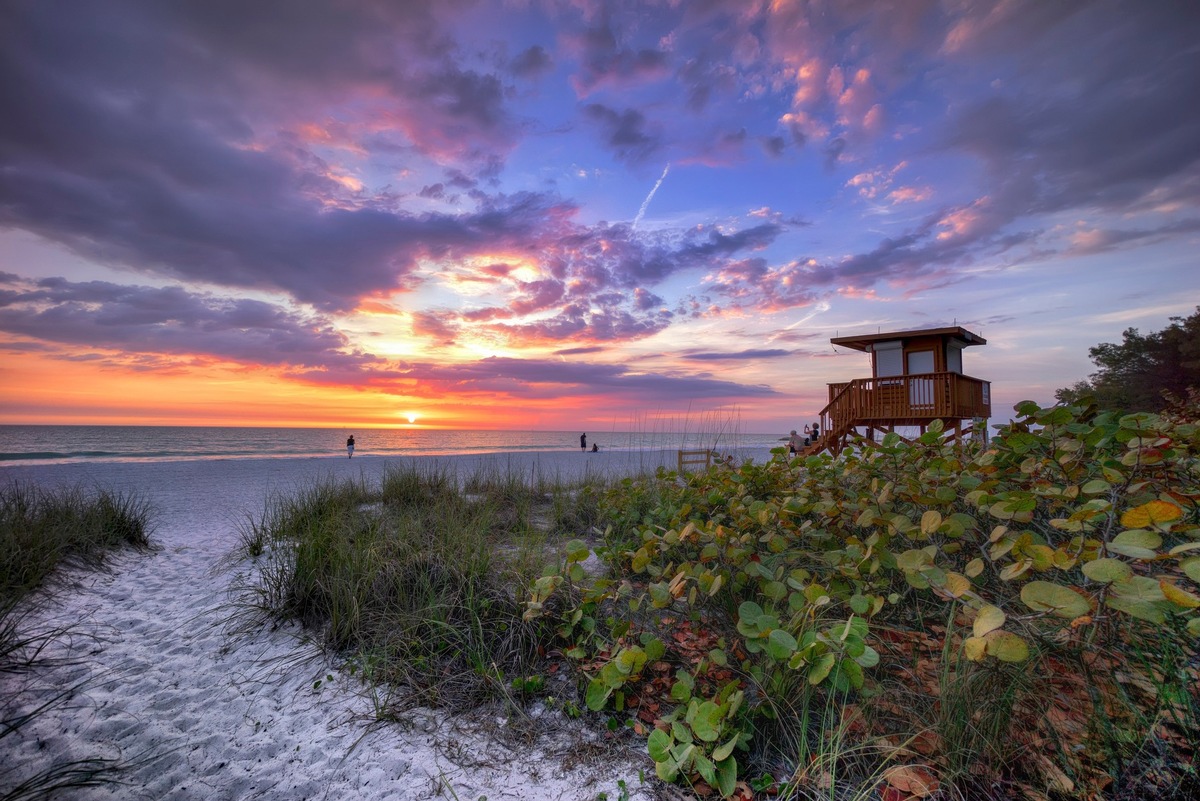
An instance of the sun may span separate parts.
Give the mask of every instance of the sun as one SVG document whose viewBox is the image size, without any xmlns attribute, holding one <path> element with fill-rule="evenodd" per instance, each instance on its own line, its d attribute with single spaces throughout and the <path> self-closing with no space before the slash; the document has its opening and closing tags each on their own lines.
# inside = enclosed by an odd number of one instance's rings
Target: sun
<svg viewBox="0 0 1200 801">
<path fill-rule="evenodd" d="M 414 424 L 417 420 L 419 418 L 419 414 L 415 412 L 406 412 L 404 416 L 405 416 L 409 424 Z"/>
</svg>

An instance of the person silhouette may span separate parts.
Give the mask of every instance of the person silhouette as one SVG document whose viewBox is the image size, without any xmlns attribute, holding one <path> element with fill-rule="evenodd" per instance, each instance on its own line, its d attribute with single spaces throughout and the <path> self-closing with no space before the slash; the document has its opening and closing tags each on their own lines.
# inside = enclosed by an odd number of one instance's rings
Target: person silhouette
<svg viewBox="0 0 1200 801">
<path fill-rule="evenodd" d="M 346 445 L 347 448 L 348 458 L 352 458 L 354 452 L 355 446 L 355 439 L 353 435 L 350 435 L 347 440 Z"/>
<path fill-rule="evenodd" d="M 581 452 L 586 452 L 587 446 L 587 440 L 586 433 L 580 435 L 580 440 Z"/>
</svg>

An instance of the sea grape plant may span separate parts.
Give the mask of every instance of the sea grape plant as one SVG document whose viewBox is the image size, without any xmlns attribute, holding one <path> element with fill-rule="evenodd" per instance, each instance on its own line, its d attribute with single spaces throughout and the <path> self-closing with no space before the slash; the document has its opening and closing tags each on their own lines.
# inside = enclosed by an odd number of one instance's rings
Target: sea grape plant
<svg viewBox="0 0 1200 801">
<path fill-rule="evenodd" d="M 525 615 L 553 615 L 567 654 L 585 669 L 590 708 L 621 707 L 626 692 L 645 682 L 644 669 L 662 659 L 681 661 L 675 642 L 661 636 L 660 618 L 682 616 L 720 634 L 726 647 L 713 650 L 708 666 L 732 664 L 742 679 L 693 681 L 666 698 L 675 708 L 656 719 L 650 747 L 662 778 L 702 779 L 728 796 L 735 750 L 746 750 L 756 715 L 769 714 L 771 688 L 788 686 L 790 674 L 825 692 L 848 694 L 863 688 L 881 659 L 871 629 L 881 619 L 890 627 L 923 627 L 924 599 L 944 602 L 951 616 L 964 609 L 970 626 L 953 644 L 967 661 L 1023 662 L 1041 647 L 1114 648 L 1147 625 L 1195 640 L 1200 628 L 1200 424 L 1179 416 L 1121 415 L 1080 407 L 1042 407 L 1029 401 L 1016 406 L 1018 416 L 985 446 L 948 443 L 938 421 L 911 442 L 891 433 L 878 442 L 862 441 L 835 460 L 826 455 L 787 459 L 781 450 L 767 464 L 715 469 L 686 478 L 663 472 L 657 479 L 657 506 L 646 506 L 647 488 L 619 491 L 608 503 L 619 509 L 622 496 L 639 498 L 638 512 L 613 514 L 621 530 L 606 532 L 604 553 L 613 575 L 591 582 L 579 566 L 591 553 L 583 542 L 570 543 L 564 568 L 536 582 Z"/>
</svg>

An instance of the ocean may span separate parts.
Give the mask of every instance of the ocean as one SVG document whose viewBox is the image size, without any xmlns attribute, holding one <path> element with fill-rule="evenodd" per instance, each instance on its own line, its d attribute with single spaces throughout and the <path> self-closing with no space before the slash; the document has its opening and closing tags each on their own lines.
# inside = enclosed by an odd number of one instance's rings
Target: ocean
<svg viewBox="0 0 1200 801">
<path fill-rule="evenodd" d="M 345 454 L 345 439 L 352 433 L 356 440 L 355 456 L 411 456 L 579 450 L 579 432 L 533 431 L 394 429 L 251 428 L 231 427 L 0 425 L 0 465 L 94 462 L 147 462 L 265 458 L 310 458 Z M 686 449 L 754 449 L 778 447 L 779 434 L 747 434 L 739 432 L 588 432 L 588 448 L 597 443 L 601 450 L 629 452 Z"/>
</svg>

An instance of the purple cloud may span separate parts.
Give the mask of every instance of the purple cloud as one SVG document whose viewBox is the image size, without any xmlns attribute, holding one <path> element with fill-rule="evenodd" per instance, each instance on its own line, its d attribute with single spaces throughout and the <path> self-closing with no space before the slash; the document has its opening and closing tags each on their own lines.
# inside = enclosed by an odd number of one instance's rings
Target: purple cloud
<svg viewBox="0 0 1200 801">
<path fill-rule="evenodd" d="M 256 300 L 220 298 L 191 292 L 177 286 L 158 288 L 120 285 L 98 281 L 77 283 L 57 278 L 41 280 L 24 291 L 9 294 L 0 308 L 0 332 L 48 343 L 104 349 L 113 353 L 108 358 L 124 362 L 129 354 L 192 358 L 203 357 L 272 366 L 288 366 L 326 369 L 331 367 L 361 369 L 379 365 L 381 360 L 355 349 L 349 339 L 322 316 L 302 314 Z"/>
</svg>

